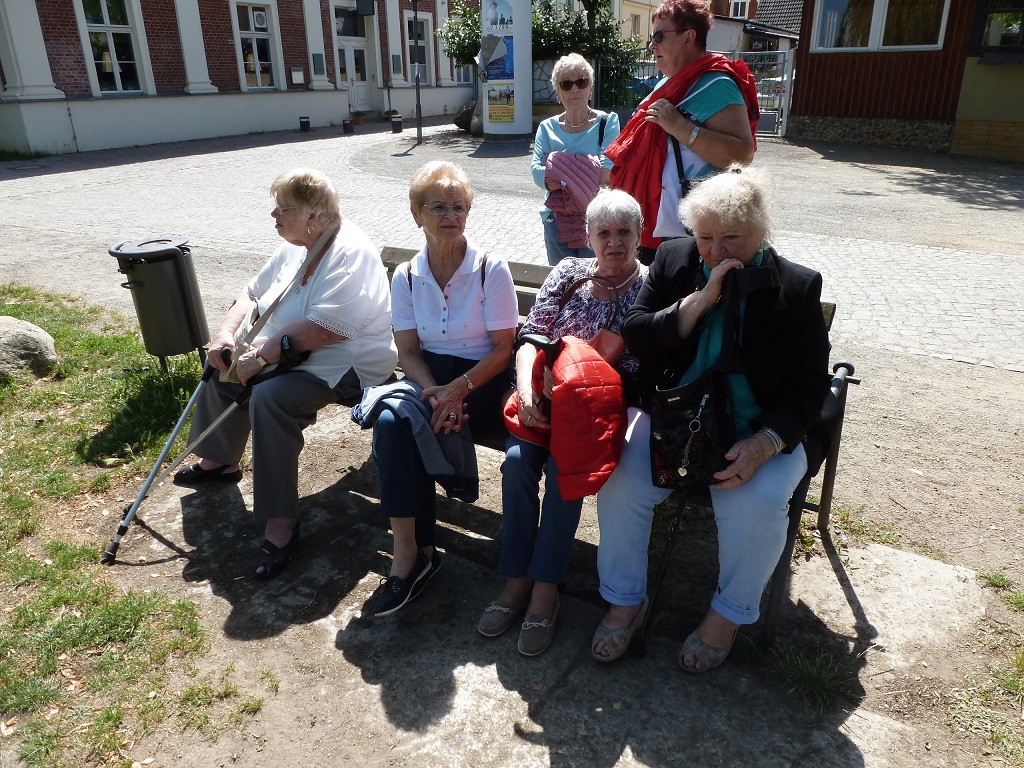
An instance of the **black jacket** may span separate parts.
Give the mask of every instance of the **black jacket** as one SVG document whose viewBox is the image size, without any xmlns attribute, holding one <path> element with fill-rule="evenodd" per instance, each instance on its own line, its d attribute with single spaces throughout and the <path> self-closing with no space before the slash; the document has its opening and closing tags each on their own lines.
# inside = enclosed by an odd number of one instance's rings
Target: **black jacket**
<svg viewBox="0 0 1024 768">
<path fill-rule="evenodd" d="M 831 382 L 827 371 L 830 346 L 820 305 L 821 274 L 778 256 L 774 249 L 766 248 L 761 267 L 775 271 L 775 286 L 748 294 L 737 356 L 754 395 L 763 412 L 753 428 L 770 427 L 783 439 L 789 452 L 804 439 L 807 431 L 820 415 Z M 699 331 L 684 339 L 678 334 L 677 303 L 706 283 L 694 237 L 666 241 L 659 249 L 634 306 L 628 312 L 621 332 L 629 348 L 641 362 L 638 387 L 641 408 L 649 408 L 649 395 L 667 367 L 682 372 L 692 363 L 697 353 Z"/>
</svg>

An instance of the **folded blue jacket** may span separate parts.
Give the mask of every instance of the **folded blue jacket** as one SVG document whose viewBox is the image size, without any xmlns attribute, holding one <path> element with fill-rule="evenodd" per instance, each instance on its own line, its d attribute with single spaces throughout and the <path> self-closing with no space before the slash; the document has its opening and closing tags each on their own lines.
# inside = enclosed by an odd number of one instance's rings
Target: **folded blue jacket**
<svg viewBox="0 0 1024 768">
<path fill-rule="evenodd" d="M 422 388 L 407 379 L 364 389 L 361 402 L 352 409 L 351 418 L 363 429 L 373 428 L 382 410 L 389 410 L 408 424 L 417 446 L 425 471 L 444 489 L 448 496 L 472 503 L 479 497 L 479 480 L 475 449 L 468 423 L 462 423 L 460 431 L 435 434 L 431 428 L 432 408 L 422 400 Z M 383 458 L 378 455 L 376 434 L 373 441 L 372 456 L 379 464 Z"/>
</svg>

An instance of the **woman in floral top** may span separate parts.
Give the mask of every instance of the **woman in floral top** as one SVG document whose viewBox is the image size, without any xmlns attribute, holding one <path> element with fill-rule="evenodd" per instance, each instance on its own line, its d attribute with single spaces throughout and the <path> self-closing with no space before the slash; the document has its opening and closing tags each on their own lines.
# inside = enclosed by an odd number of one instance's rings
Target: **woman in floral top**
<svg viewBox="0 0 1024 768">
<path fill-rule="evenodd" d="M 583 500 L 563 500 L 557 484 L 558 469 L 548 449 L 509 435 L 503 470 L 503 534 L 499 573 L 507 578 L 502 594 L 485 609 L 477 627 L 480 633 L 491 638 L 502 634 L 526 611 L 519 638 L 519 652 L 531 656 L 543 652 L 552 642 L 559 606 L 557 586 L 564 581 L 570 550 L 579 523 Z M 618 335 L 623 317 L 637 296 L 648 271 L 636 258 L 642 224 L 639 203 L 620 189 L 600 192 L 589 205 L 586 214 L 588 240 L 596 255 L 595 259 L 566 258 L 555 267 L 545 281 L 522 332 L 560 338 L 569 335 L 590 341 L 603 326 L 617 291 L 619 308 L 612 331 Z M 524 424 L 535 429 L 551 428 L 549 417 L 540 407 L 546 394 L 532 389 L 532 373 L 537 350 L 532 344 L 521 344 L 516 356 L 517 389 L 520 417 Z M 640 363 L 627 349 L 616 366 L 627 388 Z M 616 287 L 612 292 L 594 281 L 578 287 L 566 300 L 565 293 L 577 279 L 594 275 L 604 277 Z M 543 505 L 539 504 L 538 493 L 542 471 L 546 476 Z"/>
</svg>

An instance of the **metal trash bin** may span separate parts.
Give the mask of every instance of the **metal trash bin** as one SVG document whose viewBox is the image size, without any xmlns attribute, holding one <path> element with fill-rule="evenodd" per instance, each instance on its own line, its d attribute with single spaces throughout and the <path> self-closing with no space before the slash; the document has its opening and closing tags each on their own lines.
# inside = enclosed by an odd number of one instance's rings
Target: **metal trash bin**
<svg viewBox="0 0 1024 768">
<path fill-rule="evenodd" d="M 147 352 L 164 360 L 166 356 L 185 354 L 193 350 L 199 351 L 200 357 L 205 358 L 203 347 L 211 339 L 187 239 L 174 234 L 137 241 L 125 241 L 109 247 L 109 253 L 118 259 L 118 271 L 126 275 L 127 280 L 120 285 L 131 290 L 139 324 Z"/>
</svg>

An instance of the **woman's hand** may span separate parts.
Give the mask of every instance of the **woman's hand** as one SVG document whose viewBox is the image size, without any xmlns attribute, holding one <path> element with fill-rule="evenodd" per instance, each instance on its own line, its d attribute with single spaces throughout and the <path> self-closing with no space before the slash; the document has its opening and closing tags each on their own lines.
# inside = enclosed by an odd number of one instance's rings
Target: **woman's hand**
<svg viewBox="0 0 1024 768">
<path fill-rule="evenodd" d="M 446 434 L 452 431 L 460 432 L 462 422 L 469 418 L 465 410 L 465 397 L 469 391 L 464 378 L 460 376 L 448 384 L 439 386 L 433 386 L 425 388 L 421 399 L 429 404 L 433 410 L 431 421 L 431 428 L 435 434 L 442 431 Z"/>
<path fill-rule="evenodd" d="M 541 406 L 544 401 L 544 396 L 535 392 L 529 382 L 517 389 L 517 395 L 519 399 L 519 410 L 520 422 L 523 426 L 535 429 L 551 429 L 550 419 Z M 545 371 L 550 370 L 545 367 Z"/>
<path fill-rule="evenodd" d="M 715 266 L 712 270 L 707 284 L 700 292 L 702 296 L 708 303 L 708 309 L 716 303 L 721 297 L 724 284 L 725 278 L 729 271 L 736 269 L 742 269 L 745 265 L 738 259 L 730 258 L 722 261 Z"/>
<path fill-rule="evenodd" d="M 234 335 L 220 331 L 216 335 L 211 342 L 207 352 L 210 364 L 215 368 L 222 371 L 228 370 L 233 356 L 235 348 Z"/>
<path fill-rule="evenodd" d="M 240 383 L 244 386 L 248 384 L 250 380 L 257 376 L 263 370 L 263 366 L 255 359 L 259 353 L 259 348 L 251 348 L 238 357 L 236 370 Z"/>
<path fill-rule="evenodd" d="M 731 462 L 726 468 L 713 475 L 719 482 L 714 487 L 722 489 L 735 488 L 741 486 L 752 477 L 763 464 L 776 455 L 776 445 L 768 435 L 761 431 L 748 438 L 738 441 L 726 452 L 725 457 Z"/>
<path fill-rule="evenodd" d="M 650 104 L 646 110 L 645 122 L 656 124 L 668 133 L 675 135 L 682 133 L 686 129 L 686 124 L 690 122 L 681 114 L 673 103 L 666 99 L 662 98 Z M 692 126 L 688 130 L 692 131 Z"/>
</svg>

